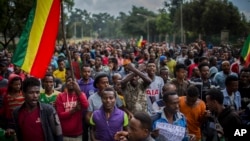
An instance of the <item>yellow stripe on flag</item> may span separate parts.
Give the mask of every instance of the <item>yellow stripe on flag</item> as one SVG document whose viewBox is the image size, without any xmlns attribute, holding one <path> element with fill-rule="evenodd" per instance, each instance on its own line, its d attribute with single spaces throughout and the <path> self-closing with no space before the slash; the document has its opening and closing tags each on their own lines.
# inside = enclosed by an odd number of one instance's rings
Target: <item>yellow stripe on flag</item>
<svg viewBox="0 0 250 141">
<path fill-rule="evenodd" d="M 22 69 L 27 72 L 30 72 L 31 66 L 32 66 L 36 56 L 43 33 L 50 10 L 51 6 L 52 6 L 53 0 L 37 0 L 37 5 L 34 19 L 33 26 L 32 26 L 29 38 L 28 46 L 26 55 L 24 60 L 24 64 L 22 65 Z"/>
<path fill-rule="evenodd" d="M 250 41 L 248 44 L 248 50 L 247 54 L 244 59 L 246 62 L 246 60 L 250 54 Z"/>
</svg>

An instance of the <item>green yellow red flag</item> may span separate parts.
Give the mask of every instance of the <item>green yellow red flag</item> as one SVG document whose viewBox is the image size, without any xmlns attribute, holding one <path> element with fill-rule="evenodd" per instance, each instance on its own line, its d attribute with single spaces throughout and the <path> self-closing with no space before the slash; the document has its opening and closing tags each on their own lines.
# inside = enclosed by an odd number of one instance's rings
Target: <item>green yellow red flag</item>
<svg viewBox="0 0 250 141">
<path fill-rule="evenodd" d="M 38 78 L 42 78 L 46 72 L 48 66 L 54 53 L 56 39 L 58 31 L 60 16 L 60 4 L 61 0 L 35 0 L 35 3 L 29 14 L 28 20 L 22 33 L 16 49 L 12 59 L 12 63 L 18 66 L 23 70 L 33 76 Z"/>
<path fill-rule="evenodd" d="M 248 67 L 250 63 L 250 36 L 249 34 L 245 42 L 244 41 L 244 45 L 241 52 L 241 56 L 244 58 L 245 62 L 245 67 Z"/>
<path fill-rule="evenodd" d="M 143 36 L 140 36 L 140 37 L 137 42 L 137 47 L 141 48 L 142 46 Z"/>
</svg>

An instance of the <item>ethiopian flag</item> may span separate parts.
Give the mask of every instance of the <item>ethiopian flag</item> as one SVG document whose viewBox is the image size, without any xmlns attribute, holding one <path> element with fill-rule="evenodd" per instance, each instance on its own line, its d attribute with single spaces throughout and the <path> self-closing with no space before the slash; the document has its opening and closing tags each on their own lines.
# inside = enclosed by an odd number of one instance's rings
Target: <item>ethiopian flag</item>
<svg viewBox="0 0 250 141">
<path fill-rule="evenodd" d="M 241 56 L 244 58 L 245 62 L 245 67 L 248 67 L 250 63 L 250 35 L 248 35 L 247 39 L 244 44 L 243 48 L 241 52 Z"/>
<path fill-rule="evenodd" d="M 143 36 L 140 36 L 140 37 L 136 44 L 137 44 L 137 47 L 141 48 L 142 46 Z"/>
<path fill-rule="evenodd" d="M 38 78 L 42 78 L 46 72 L 48 66 L 51 60 L 55 47 L 56 39 L 58 31 L 60 14 L 60 0 L 35 0 L 34 6 L 31 10 L 25 27 L 22 33 L 16 49 L 13 55 L 12 63 L 18 66 L 23 70 L 33 76 Z"/>
</svg>

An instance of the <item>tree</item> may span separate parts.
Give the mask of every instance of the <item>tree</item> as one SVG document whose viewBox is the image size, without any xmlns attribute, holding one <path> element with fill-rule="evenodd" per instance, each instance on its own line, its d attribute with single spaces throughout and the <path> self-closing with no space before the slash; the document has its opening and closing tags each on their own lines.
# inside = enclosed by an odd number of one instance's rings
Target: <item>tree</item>
<svg viewBox="0 0 250 141">
<path fill-rule="evenodd" d="M 239 11 L 238 10 L 232 3 L 226 0 L 224 1 L 210 1 L 205 4 L 206 5 L 206 9 L 203 14 L 202 24 L 204 28 L 205 33 L 209 35 L 211 35 L 215 33 L 220 33 L 221 30 L 226 29 L 230 31 L 230 33 L 237 35 L 239 35 L 239 32 L 243 32 L 238 30 L 241 23 Z"/>
<path fill-rule="evenodd" d="M 97 14 L 93 14 L 93 30 L 98 34 L 98 38 L 106 38 L 111 37 L 112 32 L 113 32 L 115 20 L 114 16 L 109 15 L 111 14 L 105 13 L 101 13 Z"/>
<path fill-rule="evenodd" d="M 123 38 L 127 36 L 126 33 L 125 34 L 122 30 L 124 22 L 125 23 L 128 16 L 129 15 L 125 15 L 127 14 L 123 12 L 120 12 L 118 17 L 116 19 L 115 27 L 117 27 L 115 30 L 115 37 L 118 38 Z"/>
<path fill-rule="evenodd" d="M 196 35 L 200 33 L 209 37 L 220 34 L 222 30 L 228 30 L 230 33 L 230 35 L 239 36 L 241 37 L 247 30 L 249 33 L 249 27 L 243 16 L 240 14 L 238 8 L 232 4 L 233 3 L 226 0 L 200 0 L 198 1 L 187 2 L 183 4 L 183 8 L 182 12 L 183 16 L 183 24 L 185 31 L 189 33 L 193 33 Z M 175 15 L 173 19 L 174 26 L 176 27 L 180 27 L 180 7 L 176 6 L 172 6 L 173 8 L 177 7 L 177 9 L 175 9 L 175 13 L 170 13 L 170 18 L 172 16 L 171 15 Z M 171 5 L 166 5 L 171 8 Z"/>
<path fill-rule="evenodd" d="M 66 36 L 68 38 L 74 37 L 75 38 L 81 38 L 85 32 L 83 31 L 86 30 L 86 26 L 87 24 L 85 20 L 87 17 L 88 19 L 90 15 L 89 14 L 86 10 L 82 10 L 77 8 L 71 10 L 67 21 L 66 28 L 67 26 L 66 33 L 67 33 Z"/>
<path fill-rule="evenodd" d="M 12 41 L 15 45 L 15 37 L 20 36 L 21 33 L 27 19 L 30 10 L 31 10 L 33 3 L 34 5 L 33 1 L 29 0 L 1 0 L 0 5 L 0 36 L 2 36 L 2 40 L 0 40 L 0 43 L 3 47 L 5 50 L 8 46 Z"/>
<path fill-rule="evenodd" d="M 156 24 L 157 30 L 161 35 L 165 35 L 169 34 L 168 35 L 173 33 L 173 24 L 168 13 L 167 13 L 165 9 L 163 9 L 159 11 L 160 13 L 157 17 Z"/>
<path fill-rule="evenodd" d="M 35 3 L 35 1 L 33 0 L 1 0 L 0 3 L 0 45 L 2 45 L 4 49 L 8 48 L 9 47 L 11 42 L 13 43 L 13 47 L 15 47 L 16 44 L 15 39 L 20 36 L 25 25 L 31 9 Z M 65 6 L 66 7 L 69 9 L 71 9 L 74 4 L 74 0 L 64 0 Z"/>
<path fill-rule="evenodd" d="M 156 33 L 157 35 L 156 26 L 156 14 L 153 12 L 148 10 L 143 7 L 139 7 L 133 6 L 132 9 L 132 11 L 130 11 L 128 16 L 127 16 L 125 21 L 122 26 L 122 30 L 126 35 L 134 37 L 138 37 L 141 35 L 145 37 L 143 38 L 147 37 L 147 24 L 149 24 L 149 31 L 150 35 L 155 35 Z M 151 36 L 151 40 L 152 40 L 152 36 Z"/>
</svg>

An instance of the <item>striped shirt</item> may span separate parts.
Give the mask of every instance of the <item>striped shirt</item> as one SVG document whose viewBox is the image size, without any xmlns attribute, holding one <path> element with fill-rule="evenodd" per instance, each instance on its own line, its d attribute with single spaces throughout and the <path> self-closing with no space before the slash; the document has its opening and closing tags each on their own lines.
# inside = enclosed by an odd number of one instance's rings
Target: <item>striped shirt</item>
<svg viewBox="0 0 250 141">
<path fill-rule="evenodd" d="M 24 98 L 22 93 L 21 92 L 17 95 L 13 96 L 9 94 L 6 94 L 4 97 L 4 114 L 7 119 L 11 119 L 13 118 L 12 114 L 15 108 L 22 105 L 24 102 Z"/>
</svg>

